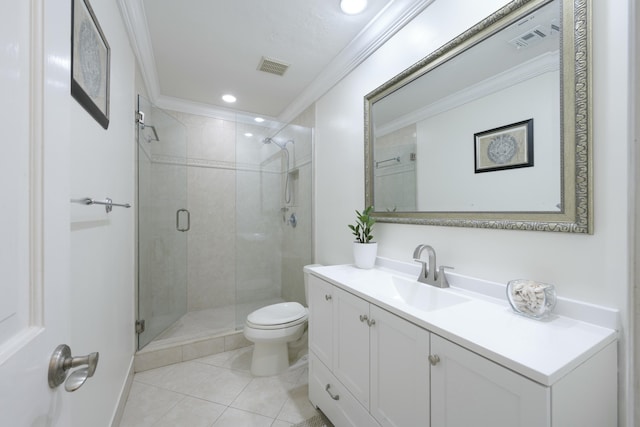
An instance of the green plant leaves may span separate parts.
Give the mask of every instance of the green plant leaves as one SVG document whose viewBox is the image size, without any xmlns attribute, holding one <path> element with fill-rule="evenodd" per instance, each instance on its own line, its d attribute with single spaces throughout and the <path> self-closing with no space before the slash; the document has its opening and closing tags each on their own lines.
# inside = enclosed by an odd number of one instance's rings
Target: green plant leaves
<svg viewBox="0 0 640 427">
<path fill-rule="evenodd" d="M 370 215 L 373 210 L 373 206 L 369 206 L 362 211 L 362 213 L 357 210 L 355 211 L 357 220 L 355 225 L 349 224 L 348 227 L 352 230 L 352 234 L 356 237 L 356 241 L 360 243 L 367 243 L 371 242 L 373 238 L 372 228 L 376 220 L 372 217 Z"/>
</svg>

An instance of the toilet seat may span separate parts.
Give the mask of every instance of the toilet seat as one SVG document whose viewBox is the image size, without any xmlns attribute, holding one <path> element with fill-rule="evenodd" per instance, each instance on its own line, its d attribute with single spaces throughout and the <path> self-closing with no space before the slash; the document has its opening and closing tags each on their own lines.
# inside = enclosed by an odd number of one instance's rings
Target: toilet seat
<svg viewBox="0 0 640 427">
<path fill-rule="evenodd" d="M 297 325 L 306 322 L 308 315 L 308 310 L 303 306 L 296 302 L 286 302 L 270 305 L 256 310 L 248 315 L 246 322 L 247 326 L 257 329 L 280 329 Z"/>
</svg>

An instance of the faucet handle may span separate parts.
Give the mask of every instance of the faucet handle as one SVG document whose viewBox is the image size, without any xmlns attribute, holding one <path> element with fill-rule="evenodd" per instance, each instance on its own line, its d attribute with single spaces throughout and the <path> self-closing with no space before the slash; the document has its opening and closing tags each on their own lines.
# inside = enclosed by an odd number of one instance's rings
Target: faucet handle
<svg viewBox="0 0 640 427">
<path fill-rule="evenodd" d="M 438 269 L 437 280 L 438 278 L 438 285 L 440 288 L 444 288 L 449 287 L 449 284 L 445 274 L 445 269 L 454 269 L 454 267 L 441 265 Z"/>
<path fill-rule="evenodd" d="M 418 258 L 414 258 L 414 261 L 420 263 L 421 265 L 421 271 L 418 277 L 418 281 L 423 283 L 427 283 L 428 269 L 427 264 L 428 266 L 427 262 Z"/>
</svg>

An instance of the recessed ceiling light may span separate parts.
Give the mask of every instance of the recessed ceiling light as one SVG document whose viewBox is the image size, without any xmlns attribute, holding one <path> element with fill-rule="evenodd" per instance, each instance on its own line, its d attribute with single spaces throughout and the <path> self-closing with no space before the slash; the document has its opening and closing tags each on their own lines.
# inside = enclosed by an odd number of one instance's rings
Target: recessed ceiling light
<svg viewBox="0 0 640 427">
<path fill-rule="evenodd" d="M 222 96 L 222 100 L 228 103 L 232 103 L 236 102 L 236 97 L 230 94 L 226 94 Z"/>
<path fill-rule="evenodd" d="M 266 120 L 260 117 L 256 117 L 255 119 L 254 117 L 254 121 L 260 123 L 264 122 Z"/>
<path fill-rule="evenodd" d="M 366 8 L 367 4 L 367 0 L 341 0 L 340 3 L 341 10 L 346 14 L 351 15 L 359 14 Z"/>
<path fill-rule="evenodd" d="M 246 137 L 252 137 L 253 135 L 252 133 L 248 132 L 243 135 Z"/>
</svg>

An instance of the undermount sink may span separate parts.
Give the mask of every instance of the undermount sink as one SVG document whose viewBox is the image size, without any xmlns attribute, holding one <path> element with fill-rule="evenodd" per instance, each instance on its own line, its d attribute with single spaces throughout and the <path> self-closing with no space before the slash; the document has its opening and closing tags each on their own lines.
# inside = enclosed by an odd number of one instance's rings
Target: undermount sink
<svg viewBox="0 0 640 427">
<path fill-rule="evenodd" d="M 386 283 L 377 283 L 375 293 L 382 297 L 397 301 L 419 310 L 426 311 L 434 311 L 469 301 L 469 299 L 441 289 L 415 281 L 410 280 L 397 276 L 391 276 L 391 280 L 385 280 Z"/>
</svg>

